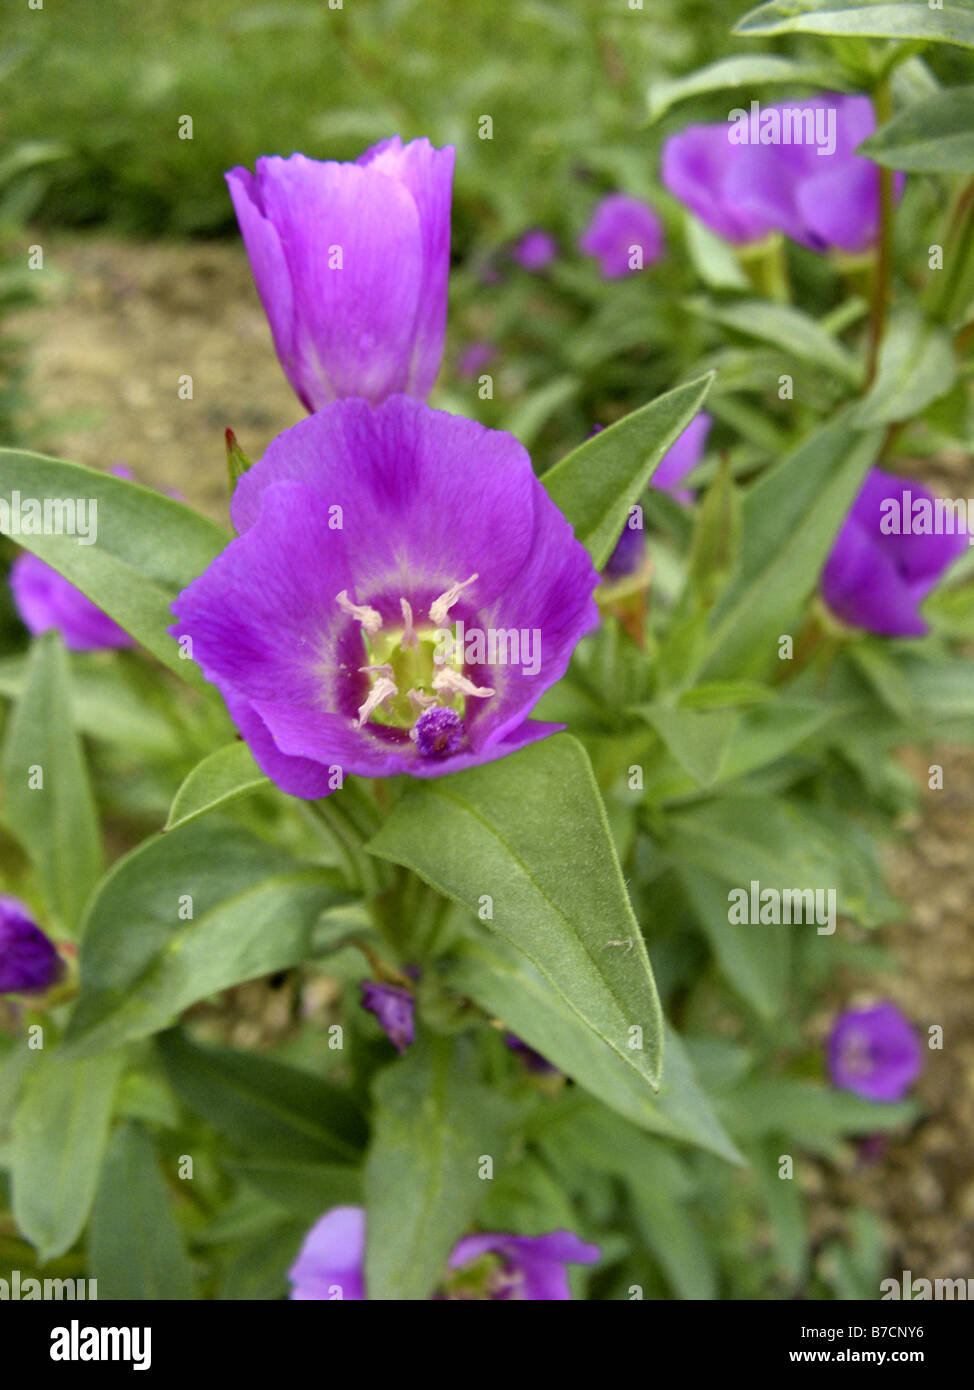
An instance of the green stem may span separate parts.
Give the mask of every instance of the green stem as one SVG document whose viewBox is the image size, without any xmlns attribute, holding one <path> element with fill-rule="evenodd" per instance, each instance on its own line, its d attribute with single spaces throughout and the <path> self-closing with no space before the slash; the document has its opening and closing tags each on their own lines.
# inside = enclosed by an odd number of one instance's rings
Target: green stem
<svg viewBox="0 0 974 1390">
<path fill-rule="evenodd" d="M 876 256 L 871 309 L 869 353 L 867 375 L 867 386 L 873 381 L 876 372 L 879 350 L 885 330 L 891 278 L 894 213 L 894 171 L 880 166 L 880 215 L 879 238 Z M 874 91 L 877 127 L 884 124 L 892 117 L 892 101 L 889 81 L 883 80 Z"/>
</svg>

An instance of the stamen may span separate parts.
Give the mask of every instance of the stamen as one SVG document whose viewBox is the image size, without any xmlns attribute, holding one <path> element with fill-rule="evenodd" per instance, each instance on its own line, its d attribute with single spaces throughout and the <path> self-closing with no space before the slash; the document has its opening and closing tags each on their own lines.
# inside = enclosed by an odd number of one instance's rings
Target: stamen
<svg viewBox="0 0 974 1390">
<path fill-rule="evenodd" d="M 442 667 L 435 672 L 431 682 L 434 690 L 447 692 L 451 695 L 460 694 L 469 697 L 486 698 L 496 693 L 492 687 L 476 687 L 470 679 L 450 667 Z"/>
<path fill-rule="evenodd" d="M 376 610 L 366 605 L 359 605 L 354 603 L 349 599 L 347 590 L 344 590 L 336 596 L 336 600 L 343 611 L 360 623 L 369 637 L 374 635 L 382 628 L 382 617 Z"/>
<path fill-rule="evenodd" d="M 358 668 L 359 673 L 367 674 L 371 676 L 384 676 L 391 679 L 395 676 L 391 664 L 387 663 L 380 663 L 382 664 L 369 665 Z"/>
<path fill-rule="evenodd" d="M 432 706 L 438 704 L 438 698 L 434 695 L 429 695 L 418 689 L 410 689 L 407 693 L 407 698 L 420 713 Z"/>
<path fill-rule="evenodd" d="M 403 648 L 412 647 L 419 648 L 419 639 L 413 625 L 413 614 L 411 605 L 405 598 L 401 598 L 400 603 L 404 624 L 404 628 L 400 643 Z"/>
<path fill-rule="evenodd" d="M 398 694 L 398 689 L 394 681 L 385 676 L 380 676 L 376 681 L 364 703 L 359 707 L 356 725 L 360 728 L 378 706 L 391 696 Z"/>
<path fill-rule="evenodd" d="M 479 578 L 479 573 L 474 573 L 466 581 L 455 583 L 443 594 L 434 601 L 429 610 L 429 617 L 435 626 L 441 627 L 445 624 L 449 610 L 458 600 L 463 590 Z"/>
</svg>

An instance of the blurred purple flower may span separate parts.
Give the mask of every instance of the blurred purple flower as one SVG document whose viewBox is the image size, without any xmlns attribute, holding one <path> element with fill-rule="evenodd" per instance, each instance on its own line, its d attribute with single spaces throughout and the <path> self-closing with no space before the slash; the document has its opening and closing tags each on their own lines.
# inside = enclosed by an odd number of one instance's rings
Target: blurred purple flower
<svg viewBox="0 0 974 1390">
<path fill-rule="evenodd" d="M 834 248 L 854 253 L 865 249 L 876 239 L 879 217 L 879 167 L 854 151 L 875 129 L 875 115 L 869 97 L 829 94 L 787 106 L 808 113 L 835 110 L 835 149 L 823 154 L 815 143 L 787 144 L 733 143 L 734 123 L 693 126 L 665 141 L 662 156 L 662 180 L 667 189 L 712 230 L 733 242 L 749 242 L 776 230 L 818 253 Z M 764 113 L 783 110 L 783 106 L 764 107 Z M 902 188 L 903 175 L 897 175 L 896 188 Z"/>
<path fill-rule="evenodd" d="M 536 272 L 546 267 L 558 256 L 559 247 L 554 238 L 543 229 L 535 228 L 524 234 L 511 250 L 512 258 L 523 268 L 532 272 Z"/>
<path fill-rule="evenodd" d="M 915 532 L 927 514 L 931 531 L 935 520 L 934 497 L 919 481 L 891 476 L 874 467 L 869 473 L 857 498 L 836 539 L 822 575 L 823 598 L 836 615 L 850 625 L 891 637 L 921 636 L 929 629 L 918 608 L 948 567 L 968 546 L 966 533 L 942 534 Z"/>
<path fill-rule="evenodd" d="M 337 401 L 279 436 L 237 485 L 230 510 L 238 536 L 172 605 L 179 620 L 169 631 L 192 638 L 195 657 L 208 680 L 217 685 L 260 766 L 283 790 L 308 799 L 326 796 L 341 784 L 341 775 L 435 777 L 497 759 L 561 728 L 527 718 L 542 693 L 563 675 L 578 639 L 598 622 L 592 593 L 598 580 L 586 552 L 534 474 L 528 454 L 512 436 L 396 396 L 374 411 L 363 401 Z M 512 662 L 506 642 L 488 647 L 489 635 L 502 629 L 524 633 L 538 660 Z M 453 711 L 449 730 L 441 726 L 443 709 Z"/>
<path fill-rule="evenodd" d="M 572 1233 L 563 1230 L 536 1237 L 527 1237 L 495 1233 L 471 1235 L 460 1240 L 455 1247 L 449 1261 L 451 1269 L 459 1269 L 486 1256 L 494 1257 L 486 1273 L 484 1295 L 487 1300 L 562 1301 L 572 1298 L 565 1266 L 569 1263 L 590 1264 L 597 1262 L 601 1253 L 598 1247 L 584 1243 Z"/>
<path fill-rule="evenodd" d="M 901 1100 L 922 1070 L 922 1052 L 919 1040 L 911 1024 L 895 1005 L 887 1002 L 868 1009 L 843 1012 L 835 1022 L 828 1041 L 828 1061 L 833 1084 L 873 1101 L 892 1102 Z"/>
<path fill-rule="evenodd" d="M 705 412 L 700 412 L 690 423 L 663 457 L 651 480 L 651 486 L 666 492 L 682 503 L 691 503 L 695 494 L 690 490 L 679 488 L 679 482 L 696 467 L 703 455 L 713 419 Z M 644 531 L 642 527 L 630 526 L 628 520 L 602 572 L 611 579 L 620 579 L 637 572 L 643 563 L 645 551 Z"/>
<path fill-rule="evenodd" d="M 58 981 L 64 973 L 64 963 L 52 942 L 31 918 L 25 905 L 15 898 L 0 895 L 0 993 L 42 993 Z"/>
<path fill-rule="evenodd" d="M 357 1206 L 340 1206 L 332 1209 L 317 1221 L 306 1237 L 296 1260 L 288 1274 L 293 1286 L 290 1296 L 292 1300 L 364 1300 L 365 1211 Z"/>
<path fill-rule="evenodd" d="M 560 1231 L 537 1237 L 524 1237 L 495 1233 L 464 1237 L 455 1246 L 449 1261 L 451 1270 L 460 1270 L 478 1260 L 484 1268 L 475 1271 L 476 1286 L 445 1294 L 445 1298 L 475 1298 L 485 1301 L 515 1300 L 554 1301 L 571 1299 L 565 1264 L 570 1263 L 594 1264 L 601 1256 L 598 1247 L 584 1243 L 568 1231 Z M 293 1300 L 364 1300 L 365 1214 L 363 1208 L 348 1206 L 333 1208 L 311 1228 L 289 1273 Z"/>
<path fill-rule="evenodd" d="M 541 1074 L 549 1074 L 557 1072 L 558 1068 L 553 1065 L 541 1054 L 511 1031 L 504 1034 L 504 1043 L 513 1051 L 519 1054 L 528 1070 Z"/>
<path fill-rule="evenodd" d="M 10 571 L 9 581 L 19 616 L 33 636 L 51 629 L 58 629 L 68 649 L 79 651 L 121 648 L 135 646 L 134 640 L 77 588 L 34 554 L 26 553 L 15 559 Z"/>
<path fill-rule="evenodd" d="M 609 194 L 599 202 L 586 229 L 579 238 L 579 250 L 599 260 L 602 275 L 606 278 L 619 278 L 642 269 L 659 259 L 664 249 L 664 235 L 662 225 L 654 210 L 646 203 L 628 194 Z"/>
<path fill-rule="evenodd" d="M 355 163 L 319 162 L 298 154 L 258 158 L 255 174 L 239 166 L 225 176 L 282 367 L 303 404 L 311 412 L 340 397 L 363 397 L 374 404 L 399 391 L 424 399 L 433 385 L 442 358 L 447 302 L 453 149 L 436 150 L 425 138 L 406 145 L 396 135 L 366 151 Z"/>
<path fill-rule="evenodd" d="M 468 378 L 476 377 L 492 360 L 496 354 L 496 348 L 491 343 L 484 341 L 477 341 L 468 345 L 461 355 L 458 364 L 458 372 L 461 377 Z"/>
<path fill-rule="evenodd" d="M 415 1039 L 414 1012 L 415 1003 L 413 994 L 407 989 L 389 984 L 364 980 L 361 984 L 363 1007 L 374 1015 L 385 1033 L 401 1055 Z"/>
</svg>

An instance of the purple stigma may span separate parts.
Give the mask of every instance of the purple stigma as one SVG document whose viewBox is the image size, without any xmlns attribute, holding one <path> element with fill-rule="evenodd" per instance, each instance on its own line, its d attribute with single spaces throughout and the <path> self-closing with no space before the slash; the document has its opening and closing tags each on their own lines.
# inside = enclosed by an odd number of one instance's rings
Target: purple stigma
<svg viewBox="0 0 974 1390">
<path fill-rule="evenodd" d="M 435 707 L 427 710 L 420 716 L 415 725 L 415 740 L 417 749 L 422 756 L 429 758 L 448 756 L 458 751 L 463 739 L 464 727 L 461 717 L 453 710 L 441 707 Z"/>
</svg>

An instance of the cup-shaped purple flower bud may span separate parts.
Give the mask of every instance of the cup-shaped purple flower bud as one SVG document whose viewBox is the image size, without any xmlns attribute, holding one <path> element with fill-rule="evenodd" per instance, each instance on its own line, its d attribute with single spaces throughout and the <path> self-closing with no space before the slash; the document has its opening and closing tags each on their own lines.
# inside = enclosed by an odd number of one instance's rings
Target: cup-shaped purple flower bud
<svg viewBox="0 0 974 1390">
<path fill-rule="evenodd" d="M 410 990 L 382 982 L 364 981 L 361 985 L 363 1007 L 375 1016 L 386 1035 L 401 1055 L 414 1040 L 415 1036 L 414 1011 L 415 1000 Z"/>
<path fill-rule="evenodd" d="M 528 1237 L 494 1233 L 477 1234 L 461 1239 L 454 1248 L 449 1263 L 452 1270 L 468 1269 L 477 1275 L 476 1289 L 465 1296 L 492 1300 L 558 1301 L 572 1299 L 566 1266 L 570 1263 L 589 1264 L 597 1262 L 601 1253 L 598 1247 L 583 1242 L 571 1232 L 561 1230 L 542 1236 Z M 464 1297 L 464 1292 L 456 1292 L 451 1296 Z"/>
<path fill-rule="evenodd" d="M 512 258 L 523 268 L 532 272 L 537 272 L 549 265 L 558 255 L 558 244 L 550 234 L 539 228 L 534 228 L 525 233 L 511 250 Z"/>
<path fill-rule="evenodd" d="M 175 602 L 173 634 L 192 637 L 194 657 L 217 687 L 260 766 L 284 791 L 310 799 L 339 788 L 343 774 L 437 776 L 499 758 L 562 727 L 527 719 L 540 694 L 563 675 L 576 642 L 599 620 L 592 594 L 598 580 L 589 557 L 539 482 L 525 450 L 513 437 L 399 395 L 373 411 L 364 401 L 337 401 L 280 435 L 238 483 L 231 508 L 238 537 Z"/>
<path fill-rule="evenodd" d="M 713 420 L 706 412 L 700 412 L 690 423 L 663 457 L 651 480 L 651 486 L 666 492 L 682 503 L 691 503 L 694 495 L 692 490 L 682 488 L 678 485 L 698 464 L 703 455 Z M 610 579 L 621 579 L 638 571 L 642 566 L 645 555 L 644 531 L 641 526 L 632 526 L 630 518 L 620 534 L 619 539 L 603 570 Z"/>
<path fill-rule="evenodd" d="M 15 898 L 0 895 L 0 994 L 9 993 L 35 994 L 44 992 L 59 981 L 65 971 L 64 962 L 53 944 L 32 919 L 25 905 Z"/>
<path fill-rule="evenodd" d="M 663 147 L 662 180 L 667 189 L 714 231 L 733 242 L 749 242 L 776 230 L 819 253 L 834 248 L 850 252 L 862 251 L 876 239 L 879 219 L 879 170 L 872 161 L 854 151 L 875 129 L 875 117 L 869 97 L 829 94 L 819 98 L 739 112 L 735 119 L 721 124 L 692 127 L 668 139 Z M 902 187 L 902 175 L 897 175 L 896 188 Z"/>
<path fill-rule="evenodd" d="M 606 278 L 619 278 L 638 271 L 658 260 L 664 251 L 664 236 L 662 224 L 654 211 L 646 202 L 629 195 L 618 193 L 608 195 L 599 202 L 585 231 L 581 234 L 578 244 L 582 252 L 598 260 L 602 275 Z"/>
<path fill-rule="evenodd" d="M 967 532 L 955 525 L 953 509 L 939 502 L 921 483 L 872 469 L 837 537 L 823 571 L 822 584 L 824 599 L 835 614 L 848 624 L 890 637 L 922 636 L 928 629 L 919 607 L 944 572 L 968 546 Z"/>
<path fill-rule="evenodd" d="M 426 398 L 439 370 L 445 331 L 450 241 L 450 212 L 454 151 L 434 149 L 426 139 L 403 145 L 398 135 L 366 151 L 356 163 L 319 162 L 298 154 L 259 158 L 254 173 L 240 166 L 227 173 L 227 181 L 256 282 L 283 369 L 303 404 L 311 412 L 340 397 L 362 397 L 376 404 L 395 392 Z"/>
<path fill-rule="evenodd" d="M 306 1237 L 296 1260 L 289 1272 L 292 1300 L 364 1300 L 365 1212 L 361 1207 L 341 1206 L 332 1209 L 317 1221 Z"/>
<path fill-rule="evenodd" d="M 68 649 L 81 651 L 130 647 L 134 645 L 133 639 L 77 588 L 38 557 L 26 552 L 17 558 L 11 567 L 9 580 L 16 608 L 21 619 L 33 636 L 51 629 L 58 629 Z"/>
<path fill-rule="evenodd" d="M 893 1003 L 885 1002 L 869 1009 L 845 1011 L 835 1022 L 828 1041 L 828 1060 L 831 1077 L 835 1085 L 852 1091 L 867 1099 L 880 1102 L 892 1102 L 902 1099 L 922 1070 L 922 1049 L 916 1032 L 903 1014 Z"/>
</svg>

